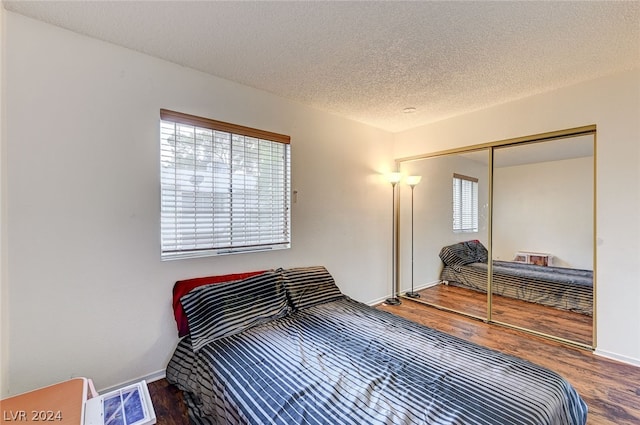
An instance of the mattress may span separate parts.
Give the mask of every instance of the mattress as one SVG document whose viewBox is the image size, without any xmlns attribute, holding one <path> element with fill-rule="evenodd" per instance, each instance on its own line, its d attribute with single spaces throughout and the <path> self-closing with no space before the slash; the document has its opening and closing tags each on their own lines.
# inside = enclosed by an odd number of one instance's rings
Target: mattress
<svg viewBox="0 0 640 425">
<path fill-rule="evenodd" d="M 570 383 L 554 372 L 530 362 L 486 348 L 343 297 L 296 311 L 228 336 L 207 341 L 194 351 L 190 336 L 180 340 L 167 368 L 167 380 L 183 390 L 192 424 L 484 424 L 586 424 L 587 407 Z"/>
</svg>

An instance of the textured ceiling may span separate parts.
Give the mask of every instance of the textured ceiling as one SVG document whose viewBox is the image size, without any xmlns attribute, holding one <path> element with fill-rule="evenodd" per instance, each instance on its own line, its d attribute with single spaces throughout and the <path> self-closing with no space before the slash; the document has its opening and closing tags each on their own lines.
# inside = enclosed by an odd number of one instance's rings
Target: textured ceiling
<svg viewBox="0 0 640 425">
<path fill-rule="evenodd" d="M 612 2 L 525 1 L 521 2 L 338 2 L 98 1 L 4 1 L 5 9 L 262 90 L 327 111 L 394 132 L 568 85 L 640 66 L 640 1 Z M 416 112 L 408 114 L 402 112 L 405 107 L 416 107 Z"/>
</svg>

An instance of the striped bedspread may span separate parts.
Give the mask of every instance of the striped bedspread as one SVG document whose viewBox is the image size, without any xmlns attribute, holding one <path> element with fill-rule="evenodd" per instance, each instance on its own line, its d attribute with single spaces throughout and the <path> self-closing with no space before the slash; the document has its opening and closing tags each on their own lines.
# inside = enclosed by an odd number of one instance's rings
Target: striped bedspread
<svg viewBox="0 0 640 425">
<path fill-rule="evenodd" d="M 308 308 L 230 336 L 209 342 L 194 353 L 188 337 L 181 340 L 167 368 L 167 379 L 184 391 L 192 423 L 203 424 L 438 424 L 586 424 L 587 407 L 569 383 L 556 373 L 521 359 L 488 349 L 351 300 L 344 298 Z"/>
<path fill-rule="evenodd" d="M 591 316 L 593 312 L 593 271 L 567 268 L 542 266 L 512 262 L 493 261 L 493 273 L 492 290 L 494 294 L 549 306 L 559 309 L 571 311 Z M 452 285 L 470 288 L 477 291 L 486 292 L 487 288 L 487 263 L 476 262 L 470 264 L 454 266 L 444 265 L 440 275 L 440 279 Z"/>
</svg>

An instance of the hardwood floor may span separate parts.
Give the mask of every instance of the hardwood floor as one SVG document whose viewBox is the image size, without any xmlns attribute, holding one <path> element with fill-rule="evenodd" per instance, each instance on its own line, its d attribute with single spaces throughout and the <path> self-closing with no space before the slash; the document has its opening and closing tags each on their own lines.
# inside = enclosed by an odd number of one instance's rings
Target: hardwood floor
<svg viewBox="0 0 640 425">
<path fill-rule="evenodd" d="M 640 368 L 597 356 L 587 350 L 570 347 L 512 329 L 487 324 L 481 321 L 430 307 L 408 300 L 404 300 L 400 306 L 381 304 L 379 308 L 481 345 L 526 359 L 560 373 L 575 387 L 589 407 L 588 425 L 640 425 Z M 149 384 L 149 388 L 154 405 L 158 425 L 188 425 L 188 420 L 181 393 L 163 379 Z"/>
<path fill-rule="evenodd" d="M 591 347 L 593 338 L 593 317 L 574 312 L 561 310 L 543 305 L 501 296 L 493 295 L 492 320 L 523 328 L 531 329 L 543 333 L 586 345 Z M 486 294 L 466 288 L 449 285 L 436 285 L 419 291 L 420 300 L 482 318 L 487 318 L 487 298 Z"/>
<path fill-rule="evenodd" d="M 189 421 L 186 406 L 183 399 L 181 391 L 176 387 L 169 384 L 165 379 L 161 379 L 147 384 L 157 419 L 157 425 L 189 425 Z"/>
</svg>

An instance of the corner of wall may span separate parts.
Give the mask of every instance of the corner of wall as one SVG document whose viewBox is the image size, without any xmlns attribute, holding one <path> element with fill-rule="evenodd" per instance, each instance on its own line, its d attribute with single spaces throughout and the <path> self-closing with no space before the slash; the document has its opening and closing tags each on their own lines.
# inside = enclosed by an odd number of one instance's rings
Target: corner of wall
<svg viewBox="0 0 640 425">
<path fill-rule="evenodd" d="M 6 268 L 7 261 L 5 217 L 6 217 L 6 204 L 5 200 L 6 196 L 6 192 L 5 188 L 6 182 L 5 174 L 6 170 L 5 164 L 6 160 L 5 143 L 5 95 L 4 91 L 5 83 L 5 56 L 6 48 L 5 44 L 6 34 L 5 10 L 3 5 L 0 5 L 0 398 L 3 398 L 9 394 L 8 353 L 8 318 L 8 309 L 9 305 L 8 300 L 8 288 Z"/>
</svg>

